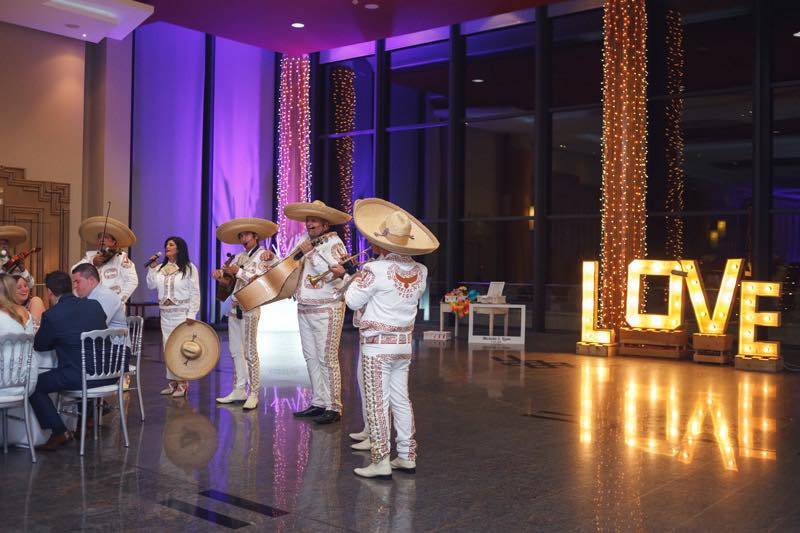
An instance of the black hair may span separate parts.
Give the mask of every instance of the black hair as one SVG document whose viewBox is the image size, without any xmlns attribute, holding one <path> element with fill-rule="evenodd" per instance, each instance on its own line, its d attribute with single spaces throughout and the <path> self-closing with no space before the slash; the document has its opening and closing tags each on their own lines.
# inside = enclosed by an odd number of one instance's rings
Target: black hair
<svg viewBox="0 0 800 533">
<path fill-rule="evenodd" d="M 186 242 L 183 238 L 176 236 L 171 236 L 164 240 L 164 245 L 165 249 L 168 241 L 172 241 L 176 244 L 177 250 L 175 261 L 184 279 L 188 271 L 190 273 L 190 260 L 188 250 L 188 246 Z M 164 267 L 163 266 L 167 264 L 169 260 L 165 255 L 159 270 Z"/>
<path fill-rule="evenodd" d="M 99 284 L 100 280 L 100 276 L 98 271 L 96 267 L 89 263 L 81 263 L 72 269 L 71 273 L 74 274 L 78 273 L 85 279 L 94 278 Z"/>
<path fill-rule="evenodd" d="M 48 273 L 45 277 L 45 285 L 57 298 L 65 294 L 72 293 L 72 283 L 69 275 L 61 270 Z"/>
</svg>

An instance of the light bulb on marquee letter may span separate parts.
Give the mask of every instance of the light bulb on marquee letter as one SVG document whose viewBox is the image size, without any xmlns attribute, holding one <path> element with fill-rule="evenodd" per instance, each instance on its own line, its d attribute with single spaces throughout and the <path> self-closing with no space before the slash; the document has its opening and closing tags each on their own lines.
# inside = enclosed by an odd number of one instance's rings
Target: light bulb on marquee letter
<svg viewBox="0 0 800 533">
<path fill-rule="evenodd" d="M 715 305 L 712 314 L 709 310 L 703 280 L 698 269 L 696 261 L 692 260 L 684 260 L 680 262 L 687 274 L 686 281 L 687 290 L 693 307 L 700 334 L 710 335 L 724 335 L 727 328 L 733 304 L 735 291 L 742 275 L 742 259 L 728 259 L 726 264 Z"/>
<path fill-rule="evenodd" d="M 779 312 L 756 312 L 758 296 L 775 297 L 781 296 L 781 283 L 767 282 L 746 281 L 742 283 L 741 297 L 739 343 L 739 356 L 756 356 L 766 359 L 780 359 L 780 342 L 756 342 L 755 329 L 757 325 L 769 327 L 779 327 L 781 323 Z"/>
<path fill-rule="evenodd" d="M 613 330 L 596 328 L 597 321 L 598 261 L 583 261 L 583 268 L 582 299 L 582 312 L 581 341 L 585 343 L 610 344 L 614 342 Z"/>
<path fill-rule="evenodd" d="M 683 287 L 682 277 L 671 272 L 681 270 L 679 263 L 675 261 L 657 260 L 646 260 L 636 259 L 629 264 L 628 271 L 626 310 L 626 320 L 631 327 L 665 330 L 676 330 L 682 325 Z M 640 313 L 640 301 L 641 279 L 643 275 L 669 276 L 668 309 L 666 315 Z"/>
</svg>

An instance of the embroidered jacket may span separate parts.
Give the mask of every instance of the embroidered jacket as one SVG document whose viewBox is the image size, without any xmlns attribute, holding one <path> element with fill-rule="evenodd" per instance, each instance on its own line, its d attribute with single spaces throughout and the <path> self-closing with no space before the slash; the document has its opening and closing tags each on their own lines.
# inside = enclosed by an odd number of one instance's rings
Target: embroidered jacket
<svg viewBox="0 0 800 533">
<path fill-rule="evenodd" d="M 265 248 L 259 245 L 248 251 L 244 250 L 235 256 L 233 263 L 239 267 L 236 276 L 236 283 L 234 289 L 234 294 L 255 278 L 265 273 L 269 267 L 279 261 L 274 256 L 270 259 L 270 254 Z M 239 304 L 236 298 L 232 295 L 232 302 L 235 307 Z M 234 315 L 236 311 L 232 308 L 229 314 Z"/>
<path fill-rule="evenodd" d="M 427 268 L 422 264 L 416 262 L 410 257 L 391 253 L 364 265 L 360 278 L 356 278 L 346 290 L 345 301 L 349 308 L 357 311 L 356 325 L 360 330 L 362 336 L 369 337 L 386 333 L 413 333 L 419 300 L 425 290 L 427 278 Z"/>
<path fill-rule="evenodd" d="M 304 256 L 301 277 L 295 296 L 300 305 L 325 305 L 341 301 L 341 291 L 345 283 L 344 279 L 334 279 L 333 274 L 329 274 L 314 287 L 308 280 L 309 276 L 316 276 L 328 270 L 331 266 L 339 263 L 348 256 L 347 250 L 336 232 L 329 232 L 319 238 L 322 242 L 318 243 L 309 253 Z"/>
<path fill-rule="evenodd" d="M 102 284 L 118 294 L 123 303 L 127 302 L 130 296 L 138 286 L 138 278 L 134 264 L 129 258 L 126 252 L 122 252 L 114 256 L 105 264 L 98 268 Z M 71 268 L 75 268 L 79 264 L 86 263 L 92 264 L 92 258 L 99 252 L 95 251 L 87 251 L 85 257 Z"/>
<path fill-rule="evenodd" d="M 157 289 L 159 305 L 163 305 L 169 302 L 178 306 L 188 306 L 187 317 L 194 319 L 200 310 L 201 301 L 198 272 L 194 264 L 190 263 L 184 276 L 175 264 L 168 263 L 164 265 L 147 269 L 147 285 L 149 289 Z"/>
</svg>

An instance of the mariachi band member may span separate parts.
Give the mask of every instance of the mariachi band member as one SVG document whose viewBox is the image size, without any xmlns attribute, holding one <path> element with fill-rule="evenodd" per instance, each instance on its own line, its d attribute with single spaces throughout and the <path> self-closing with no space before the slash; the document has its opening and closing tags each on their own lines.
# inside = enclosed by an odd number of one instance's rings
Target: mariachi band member
<svg viewBox="0 0 800 533">
<path fill-rule="evenodd" d="M 184 322 L 195 320 L 200 309 L 201 301 L 198 270 L 190 260 L 187 243 L 181 237 L 171 236 L 164 241 L 164 258 L 159 265 L 155 260 L 157 256 L 151 257 L 146 279 L 148 289 L 157 289 L 163 346 L 165 350 L 168 338 L 175 328 Z M 160 394 L 175 397 L 185 397 L 188 393 L 188 381 L 179 379 L 167 367 L 166 374 L 168 385 Z"/>
<path fill-rule="evenodd" d="M 345 268 L 338 264 L 348 256 L 344 245 L 336 232 L 330 230 L 331 226 L 349 222 L 352 218 L 348 214 L 330 207 L 318 200 L 310 203 L 304 202 L 286 204 L 284 211 L 287 218 L 306 223 L 307 237 L 299 246 L 303 254 L 303 266 L 295 297 L 298 303 L 298 317 L 302 348 L 310 378 L 313 396 L 311 403 L 306 409 L 294 413 L 294 417 L 312 417 L 317 424 L 329 424 L 340 420 L 342 411 L 341 380 L 338 355 L 344 315 L 344 304 L 341 298 L 341 290 L 344 284 Z M 330 270 L 329 274 L 317 280 L 312 279 Z"/>
<path fill-rule="evenodd" d="M 259 306 L 247 312 L 240 306 L 236 298 L 232 295 L 232 306 L 229 312 L 229 348 L 234 365 L 234 388 L 228 395 L 215 399 L 219 403 L 225 404 L 244 401 L 243 410 L 255 409 L 258 404 L 258 395 L 260 387 L 260 370 L 257 346 L 257 335 L 260 312 Z M 228 266 L 212 271 L 212 277 L 216 280 L 221 280 L 226 274 L 235 277 L 234 293 L 265 272 L 277 261 L 273 253 L 259 244 L 259 240 L 271 238 L 279 229 L 273 221 L 257 218 L 238 218 L 224 223 L 217 228 L 216 234 L 218 239 L 227 244 L 241 244 L 244 248 Z"/>
<path fill-rule="evenodd" d="M 87 251 L 85 257 L 74 265 L 71 270 L 81 263 L 90 263 L 98 269 L 101 284 L 115 292 L 125 304 L 138 285 L 138 276 L 134 265 L 124 250 L 136 243 L 136 236 L 127 225 L 115 219 L 104 216 L 95 216 L 82 221 L 78 232 L 85 242 L 97 245 L 97 250 Z"/>
<path fill-rule="evenodd" d="M 0 226 L 0 270 L 8 274 L 20 276 L 28 286 L 29 290 L 32 290 L 34 286 L 34 278 L 24 266 L 19 266 L 13 269 L 13 271 L 6 272 L 4 265 L 12 259 L 14 248 L 28 240 L 28 233 L 26 229 L 22 227 L 13 225 Z"/>
<path fill-rule="evenodd" d="M 371 457 L 369 466 L 353 469 L 356 475 L 369 478 L 390 478 L 394 469 L 414 474 L 416 465 L 416 448 L 414 416 L 408 392 L 408 376 L 412 353 L 412 338 L 419 300 L 426 288 L 427 268 L 410 257 L 434 252 L 439 246 L 438 240 L 421 222 L 399 207 L 382 199 L 372 198 L 357 201 L 354 207 L 355 226 L 370 243 L 378 259 L 367 264 L 354 276 L 345 293 L 345 302 L 352 310 L 360 310 L 359 321 L 362 377 L 368 422 Z M 394 423 L 397 457 L 390 461 L 391 443 L 390 410 Z"/>
</svg>

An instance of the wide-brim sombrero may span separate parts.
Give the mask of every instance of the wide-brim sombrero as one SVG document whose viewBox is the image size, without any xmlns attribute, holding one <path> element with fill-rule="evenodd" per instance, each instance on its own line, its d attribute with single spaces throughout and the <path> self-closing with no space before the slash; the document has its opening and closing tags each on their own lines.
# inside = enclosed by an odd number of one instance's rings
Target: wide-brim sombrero
<svg viewBox="0 0 800 533">
<path fill-rule="evenodd" d="M 370 243 L 402 255 L 421 255 L 433 252 L 439 247 L 440 243 L 434 234 L 422 223 L 412 215 L 395 204 L 379 198 L 370 198 L 356 201 L 354 208 L 355 226 Z"/>
<path fill-rule="evenodd" d="M 300 202 L 290 203 L 285 206 L 284 211 L 285 216 L 292 220 L 303 222 L 310 216 L 317 217 L 327 221 L 330 225 L 335 225 L 347 223 L 352 219 L 351 215 L 328 206 L 323 202 L 319 200 L 311 202 Z"/>
<path fill-rule="evenodd" d="M 85 219 L 81 224 L 79 228 L 79 235 L 86 243 L 97 244 L 100 236 L 104 233 L 112 236 L 117 242 L 118 248 L 126 248 L 132 246 L 136 241 L 136 237 L 132 230 L 125 224 L 111 217 L 99 216 L 96 216 Z"/>
<path fill-rule="evenodd" d="M 167 340 L 164 351 L 164 358 L 167 368 L 178 378 L 184 380 L 196 380 L 206 376 L 218 364 L 220 353 L 220 341 L 214 329 L 209 325 L 201 321 L 193 321 L 192 323 L 184 322 L 175 328 Z"/>
<path fill-rule="evenodd" d="M 28 240 L 28 233 L 26 229 L 22 227 L 13 225 L 6 225 L 4 226 L 0 226 L 0 240 L 7 240 L 11 248 Z"/>
<path fill-rule="evenodd" d="M 239 234 L 243 232 L 251 232 L 257 235 L 257 239 L 266 239 L 276 234 L 278 230 L 278 226 L 274 222 L 260 218 L 237 218 L 226 222 L 217 227 L 216 234 L 218 239 L 227 244 L 240 244 L 239 238 Z"/>
</svg>

